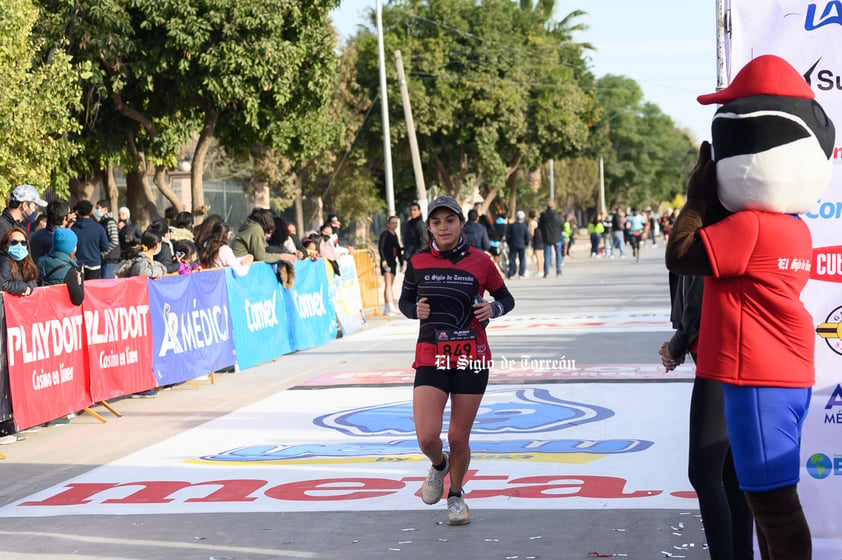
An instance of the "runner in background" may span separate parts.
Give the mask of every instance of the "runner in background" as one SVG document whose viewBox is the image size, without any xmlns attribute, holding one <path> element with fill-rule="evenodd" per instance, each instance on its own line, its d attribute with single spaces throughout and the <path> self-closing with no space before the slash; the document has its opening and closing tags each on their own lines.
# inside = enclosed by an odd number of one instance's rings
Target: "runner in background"
<svg viewBox="0 0 842 560">
<path fill-rule="evenodd" d="M 642 242 L 645 236 L 646 224 L 646 218 L 638 211 L 637 207 L 632 207 L 632 214 L 626 219 L 629 226 L 630 242 L 634 256 L 639 263 L 640 253 Z"/>
<path fill-rule="evenodd" d="M 403 253 L 396 233 L 398 228 L 399 221 L 397 216 L 390 216 L 387 220 L 387 225 L 385 230 L 380 234 L 378 248 L 380 258 L 381 272 L 384 278 L 384 314 L 387 315 L 399 313 L 399 310 L 394 308 L 393 297 L 393 284 L 395 276 L 398 271 L 398 262 L 400 262 L 400 267 L 403 268 L 404 262 Z"/>
</svg>

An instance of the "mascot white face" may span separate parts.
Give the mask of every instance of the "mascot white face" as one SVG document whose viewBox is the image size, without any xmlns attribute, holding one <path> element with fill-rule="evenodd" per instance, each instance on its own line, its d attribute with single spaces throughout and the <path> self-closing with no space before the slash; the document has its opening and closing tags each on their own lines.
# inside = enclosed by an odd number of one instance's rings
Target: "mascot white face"
<svg viewBox="0 0 842 560">
<path fill-rule="evenodd" d="M 782 213 L 802 213 L 808 211 L 828 186 L 833 168 L 830 159 L 835 138 L 834 126 L 814 97 L 812 90 L 794 68 L 781 58 L 771 55 L 764 55 L 753 60 L 739 72 L 729 87 L 717 93 L 698 97 L 701 103 L 724 103 L 716 112 L 712 125 L 713 158 L 716 163 L 719 200 L 728 211 L 755 210 Z"/>
</svg>

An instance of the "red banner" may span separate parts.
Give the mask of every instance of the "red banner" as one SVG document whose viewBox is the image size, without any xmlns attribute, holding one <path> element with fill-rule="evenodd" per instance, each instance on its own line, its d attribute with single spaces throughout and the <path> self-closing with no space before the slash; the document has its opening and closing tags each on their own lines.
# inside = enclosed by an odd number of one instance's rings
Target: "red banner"
<svg viewBox="0 0 842 560">
<path fill-rule="evenodd" d="M 91 380 L 91 396 L 94 402 L 139 392 L 155 387 L 156 383 L 153 373 L 152 362 L 153 340 L 149 310 L 148 281 L 144 276 L 124 279 L 91 281 L 85 284 L 84 316 Z"/>
<path fill-rule="evenodd" d="M 71 304 L 66 285 L 37 288 L 31 296 L 25 297 L 4 294 L 3 300 L 7 327 L 7 352 L 14 421 L 20 430 L 81 410 L 92 403 L 89 387 L 90 376 L 87 370 L 82 308 Z"/>
</svg>

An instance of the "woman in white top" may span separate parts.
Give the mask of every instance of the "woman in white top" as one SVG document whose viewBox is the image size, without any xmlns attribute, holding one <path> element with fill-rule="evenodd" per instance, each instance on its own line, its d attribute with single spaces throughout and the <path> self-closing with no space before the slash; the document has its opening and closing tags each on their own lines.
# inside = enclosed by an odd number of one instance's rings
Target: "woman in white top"
<svg viewBox="0 0 842 560">
<path fill-rule="evenodd" d="M 242 276 L 248 273 L 249 266 L 254 260 L 253 255 L 249 254 L 239 258 L 235 256 L 229 244 L 233 231 L 227 223 L 221 222 L 212 227 L 207 241 L 200 251 L 200 260 L 203 268 L 208 269 L 214 268 L 231 267 L 237 276 Z"/>
</svg>

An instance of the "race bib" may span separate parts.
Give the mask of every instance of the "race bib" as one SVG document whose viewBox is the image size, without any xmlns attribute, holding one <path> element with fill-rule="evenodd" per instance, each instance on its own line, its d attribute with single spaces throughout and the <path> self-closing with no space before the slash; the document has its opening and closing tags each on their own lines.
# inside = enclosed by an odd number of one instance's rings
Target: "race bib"
<svg viewBox="0 0 842 560">
<path fill-rule="evenodd" d="M 437 354 L 451 363 L 457 363 L 461 357 L 462 360 L 476 360 L 477 356 L 477 346 L 476 333 L 475 329 L 468 329 L 464 330 L 438 330 L 436 333 L 436 350 Z"/>
</svg>

